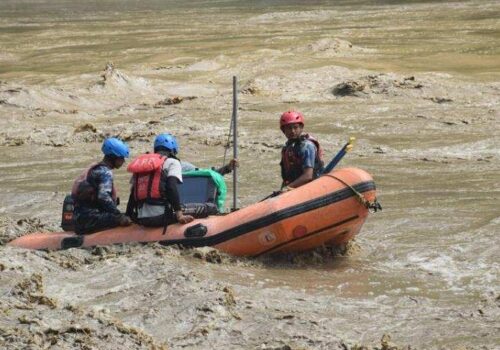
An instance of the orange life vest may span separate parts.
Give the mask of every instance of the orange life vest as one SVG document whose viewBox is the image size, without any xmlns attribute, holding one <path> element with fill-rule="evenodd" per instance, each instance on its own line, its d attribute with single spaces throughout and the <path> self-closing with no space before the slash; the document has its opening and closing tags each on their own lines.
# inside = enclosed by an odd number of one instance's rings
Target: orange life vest
<svg viewBox="0 0 500 350">
<path fill-rule="evenodd" d="M 137 203 L 142 203 L 147 202 L 153 204 L 163 204 L 163 199 L 160 190 L 160 184 L 163 165 L 167 158 L 168 157 L 155 153 L 151 154 L 147 153 L 136 158 L 128 165 L 127 170 L 133 174 L 133 191 L 134 198 Z"/>
<path fill-rule="evenodd" d="M 308 134 L 302 134 L 298 140 L 289 141 L 282 149 L 282 157 L 280 165 L 281 167 L 281 172 L 284 184 L 288 184 L 292 182 L 302 175 L 303 171 L 302 165 L 302 159 L 300 156 L 300 151 L 302 143 L 309 139 L 316 147 L 316 153 L 314 169 L 313 169 L 315 179 L 319 174 L 324 165 L 323 154 L 323 150 L 319 143 L 315 138 Z"/>
</svg>

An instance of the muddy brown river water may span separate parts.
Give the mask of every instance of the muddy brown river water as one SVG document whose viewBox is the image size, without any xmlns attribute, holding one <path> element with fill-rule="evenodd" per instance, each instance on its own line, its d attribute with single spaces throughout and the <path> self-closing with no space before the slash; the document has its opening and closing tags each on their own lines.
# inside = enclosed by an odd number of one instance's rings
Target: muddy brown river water
<svg viewBox="0 0 500 350">
<path fill-rule="evenodd" d="M 0 13 L 0 347 L 11 349 L 136 349 L 163 348 L 182 349 L 388 349 L 500 349 L 499 233 L 500 221 L 500 3 L 496 1 L 239 1 L 145 1 L 1 0 Z M 373 175 L 384 210 L 370 216 L 356 240 L 343 251 L 320 250 L 295 256 L 237 259 L 206 248 L 190 250 L 152 245 L 129 245 L 57 252 L 23 251 L 3 244 L 27 232 L 59 230 L 60 205 L 73 180 L 83 167 L 100 157 L 100 143 L 107 134 L 126 139 L 134 155 L 149 149 L 156 133 L 170 131 L 179 137 L 181 158 L 202 166 L 222 165 L 232 106 L 231 76 L 240 78 L 240 151 L 239 204 L 245 207 L 279 187 L 279 152 L 284 139 L 276 124 L 281 112 L 292 107 L 305 112 L 307 130 L 319 139 L 330 157 L 352 136 L 358 138 L 354 149 L 339 165 L 363 168 Z M 124 169 L 114 172 L 123 198 L 127 197 L 128 176 Z M 172 104 L 173 97 L 181 97 L 180 103 Z"/>
</svg>

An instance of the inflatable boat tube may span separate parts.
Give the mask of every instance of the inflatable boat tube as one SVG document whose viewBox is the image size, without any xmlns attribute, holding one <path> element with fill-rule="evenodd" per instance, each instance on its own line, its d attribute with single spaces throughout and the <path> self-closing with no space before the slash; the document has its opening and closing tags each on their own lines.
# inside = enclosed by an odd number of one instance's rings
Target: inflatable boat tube
<svg viewBox="0 0 500 350">
<path fill-rule="evenodd" d="M 344 168 L 324 175 L 307 184 L 280 195 L 227 214 L 198 219 L 186 225 L 175 224 L 169 225 L 164 235 L 163 228 L 148 228 L 136 225 L 120 227 L 82 236 L 70 232 L 48 233 L 32 233 L 13 240 L 7 245 L 31 249 L 57 250 L 78 247 L 89 247 L 131 242 L 159 242 L 165 245 L 179 244 L 190 247 L 210 246 L 236 256 L 252 256 L 280 252 L 296 252 L 309 250 L 325 244 L 332 246 L 340 245 L 350 240 L 359 232 L 369 213 L 366 203 L 375 201 L 376 189 L 372 177 L 365 171 L 355 168 Z"/>
</svg>

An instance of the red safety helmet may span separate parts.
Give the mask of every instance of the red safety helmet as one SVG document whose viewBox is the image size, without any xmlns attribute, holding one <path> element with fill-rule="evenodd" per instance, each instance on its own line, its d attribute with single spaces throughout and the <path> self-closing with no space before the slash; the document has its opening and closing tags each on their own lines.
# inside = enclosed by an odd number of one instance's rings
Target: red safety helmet
<svg viewBox="0 0 500 350">
<path fill-rule="evenodd" d="M 280 129 L 283 130 L 284 126 L 288 125 L 289 124 L 300 123 L 304 126 L 304 117 L 302 113 L 297 111 L 287 111 L 282 114 L 280 118 Z"/>
</svg>

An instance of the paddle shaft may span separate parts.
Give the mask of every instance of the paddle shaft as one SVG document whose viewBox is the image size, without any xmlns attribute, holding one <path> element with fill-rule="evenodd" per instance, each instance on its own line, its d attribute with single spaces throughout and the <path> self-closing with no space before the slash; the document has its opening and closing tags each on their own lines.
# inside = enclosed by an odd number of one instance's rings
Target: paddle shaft
<svg viewBox="0 0 500 350">
<path fill-rule="evenodd" d="M 321 174 L 328 173 L 334 169 L 335 167 L 352 147 L 353 141 L 354 143 L 355 138 L 351 137 L 349 140 L 335 156 L 324 168 Z"/>
</svg>

